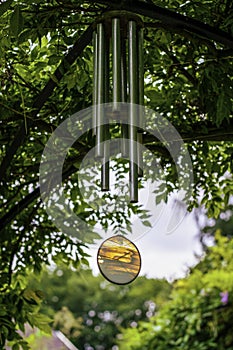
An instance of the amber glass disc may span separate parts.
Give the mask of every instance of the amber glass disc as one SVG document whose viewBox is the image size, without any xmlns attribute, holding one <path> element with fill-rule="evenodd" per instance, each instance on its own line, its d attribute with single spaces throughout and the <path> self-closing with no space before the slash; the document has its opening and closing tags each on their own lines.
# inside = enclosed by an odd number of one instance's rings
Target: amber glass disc
<svg viewBox="0 0 233 350">
<path fill-rule="evenodd" d="M 141 259 L 140 254 L 136 246 L 132 242 L 121 235 L 116 235 L 104 241 L 101 245 L 98 251 L 97 260 L 100 271 L 105 278 L 111 282 L 117 284 L 127 284 L 131 282 L 136 278 L 140 271 L 141 265 Z"/>
</svg>

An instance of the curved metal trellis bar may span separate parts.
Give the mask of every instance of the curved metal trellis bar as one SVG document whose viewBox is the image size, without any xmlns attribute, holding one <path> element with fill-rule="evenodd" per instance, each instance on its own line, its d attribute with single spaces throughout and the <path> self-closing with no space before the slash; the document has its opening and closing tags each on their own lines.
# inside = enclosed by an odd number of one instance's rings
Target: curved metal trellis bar
<svg viewBox="0 0 233 350">
<path fill-rule="evenodd" d="M 143 2 L 138 0 L 128 1 L 119 2 L 118 0 L 108 1 L 110 0 L 99 0 L 98 3 L 107 5 L 113 9 L 119 9 L 128 11 L 132 11 L 136 14 L 148 17 L 153 19 L 158 20 L 167 25 L 168 29 L 171 28 L 185 31 L 195 34 L 207 40 L 212 40 L 222 44 L 229 48 L 233 48 L 233 37 L 229 33 L 200 21 L 195 19 L 175 12 L 166 8 L 163 8 L 154 4 L 147 2 Z M 96 1 L 89 0 L 91 3 Z"/>
</svg>

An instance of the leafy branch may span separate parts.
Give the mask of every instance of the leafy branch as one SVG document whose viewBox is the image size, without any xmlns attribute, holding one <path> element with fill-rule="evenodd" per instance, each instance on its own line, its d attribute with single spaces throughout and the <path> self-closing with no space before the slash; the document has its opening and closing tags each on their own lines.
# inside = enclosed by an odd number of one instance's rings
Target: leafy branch
<svg viewBox="0 0 233 350">
<path fill-rule="evenodd" d="M 57 79 L 51 78 L 48 82 L 35 101 L 33 105 L 32 119 L 34 119 L 37 115 L 52 93 L 57 85 L 57 82 L 59 82 L 68 70 L 70 66 L 82 53 L 85 48 L 90 42 L 92 38 L 93 29 L 91 25 L 81 36 L 76 42 L 63 59 L 61 63 L 54 73 L 54 77 Z M 3 180 L 7 170 L 14 156 L 19 148 L 24 142 L 26 138 L 26 134 L 25 125 L 22 125 L 15 138 L 11 145 L 8 148 L 0 166 L 0 180 Z M 33 120 L 28 120 L 27 125 L 28 130 L 33 126 Z"/>
</svg>

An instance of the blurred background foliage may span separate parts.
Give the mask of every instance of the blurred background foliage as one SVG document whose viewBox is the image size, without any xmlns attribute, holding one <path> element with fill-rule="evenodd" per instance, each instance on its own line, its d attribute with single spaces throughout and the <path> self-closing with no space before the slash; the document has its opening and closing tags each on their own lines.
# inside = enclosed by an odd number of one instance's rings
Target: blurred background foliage
<svg viewBox="0 0 233 350">
<path fill-rule="evenodd" d="M 228 211 L 221 214 L 222 218 L 215 221 L 207 220 L 199 235 L 203 237 L 203 254 L 196 266 L 188 269 L 186 275 L 183 279 L 175 280 L 169 283 L 165 280 L 149 279 L 145 276 L 139 276 L 132 284 L 124 286 L 113 285 L 107 281 L 100 275 L 94 276 L 88 268 L 77 271 L 68 268 L 64 265 L 44 269 L 40 277 L 36 279 L 31 275 L 28 286 L 29 290 L 38 291 L 45 296 L 40 311 L 51 319 L 50 325 L 55 329 L 61 330 L 79 349 L 93 350 L 128 350 L 141 349 L 146 350 L 163 349 L 173 349 L 188 350 L 192 348 L 203 350 L 216 349 L 225 349 L 229 350 L 233 348 L 232 322 L 233 318 L 233 241 L 232 229 L 224 232 L 225 228 L 230 226 L 233 216 L 230 206 Z"/>
<path fill-rule="evenodd" d="M 52 270 L 44 270 L 39 282 L 31 278 L 29 285 L 32 289 L 41 289 L 45 295 L 45 300 L 41 308 L 42 313 L 47 315 L 53 319 L 53 327 L 60 330 L 80 349 L 112 349 L 121 335 L 122 329 L 129 327 L 137 327 L 139 321 L 148 321 L 162 306 L 168 298 L 171 290 L 171 286 L 167 281 L 163 280 L 149 279 L 143 276 L 138 277 L 132 284 L 124 286 L 113 285 L 107 281 L 101 276 L 93 276 L 91 270 L 73 271 L 63 265 Z"/>
</svg>

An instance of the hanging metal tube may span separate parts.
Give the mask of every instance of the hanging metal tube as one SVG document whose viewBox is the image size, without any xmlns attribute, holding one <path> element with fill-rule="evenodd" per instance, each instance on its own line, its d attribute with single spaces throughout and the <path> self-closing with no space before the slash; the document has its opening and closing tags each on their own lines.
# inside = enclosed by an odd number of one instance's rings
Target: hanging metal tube
<svg viewBox="0 0 233 350">
<path fill-rule="evenodd" d="M 138 71 L 139 91 L 139 103 L 140 105 L 144 105 L 144 56 L 143 47 L 144 35 L 143 30 L 144 29 L 140 28 L 138 34 Z M 139 112 L 138 115 L 139 119 L 138 124 L 139 126 L 137 138 L 138 139 L 138 143 L 142 144 L 142 131 L 144 130 L 143 123 L 144 116 L 143 114 L 144 110 L 141 108 L 139 108 Z M 143 156 L 142 149 L 138 151 L 138 176 L 141 177 L 143 176 Z"/>
<path fill-rule="evenodd" d="M 104 151 L 102 160 L 101 173 L 101 190 L 104 191 L 109 191 L 110 182 L 109 178 L 110 180 L 109 171 L 110 173 L 109 160 L 110 153 L 109 150 L 109 142 L 105 142 L 104 145 Z M 108 140 L 109 134 L 109 125 L 104 124 L 104 135 L 105 141 Z"/>
<path fill-rule="evenodd" d="M 120 19 L 118 18 L 113 18 L 112 21 L 112 69 L 113 91 L 113 109 L 115 110 L 117 107 L 117 103 L 122 101 L 121 100 L 121 51 L 120 30 Z"/>
<path fill-rule="evenodd" d="M 97 80 L 98 78 L 97 73 L 98 59 L 97 50 L 98 52 L 97 45 L 97 33 L 95 30 L 93 33 L 93 50 L 94 54 L 93 67 L 93 109 L 92 128 L 92 134 L 93 136 L 96 135 L 96 126 L 97 102 Z"/>
<path fill-rule="evenodd" d="M 132 103 L 138 103 L 138 77 L 137 66 L 138 62 L 137 55 L 137 38 L 136 23 L 133 21 L 129 21 L 129 26 L 128 53 L 129 73 L 128 71 L 129 79 L 129 102 Z"/>
<path fill-rule="evenodd" d="M 105 97 L 105 93 L 104 89 L 105 85 L 104 81 L 105 77 L 105 64 L 104 60 L 105 56 L 104 52 L 105 48 L 105 38 L 104 27 L 103 23 L 97 23 L 97 53 L 98 57 L 97 70 L 97 97 L 96 120 L 96 125 L 97 123 L 96 132 L 96 157 L 103 157 L 104 149 L 103 143 L 104 139 L 103 116 L 104 116 L 103 109 L 103 105 Z"/>
<path fill-rule="evenodd" d="M 140 105 L 144 105 L 144 54 L 143 45 L 144 35 L 143 28 L 140 28 L 139 32 L 138 33 L 138 69 L 139 79 L 138 77 L 139 85 L 139 103 Z M 144 128 L 144 117 L 143 112 L 145 111 L 141 108 L 140 107 L 139 120 L 139 132 L 142 132 Z"/>
<path fill-rule="evenodd" d="M 104 191 L 109 191 L 110 181 L 110 174 L 109 159 L 110 155 L 109 148 L 109 142 L 105 142 L 104 145 L 103 156 L 102 160 L 101 173 L 101 190 Z M 105 60 L 105 88 L 104 86 L 105 92 L 105 102 L 109 102 L 109 91 L 110 87 L 109 80 L 109 40 L 106 40 L 105 45 L 105 54 L 104 52 L 105 57 L 104 62 Z M 103 128 L 104 136 L 103 134 L 104 140 L 104 141 L 109 140 L 110 135 L 109 134 L 109 121 L 106 116 L 107 116 L 106 111 L 104 114 L 104 123 Z"/>
<path fill-rule="evenodd" d="M 121 84 L 122 102 L 127 102 L 127 61 L 126 54 L 127 56 L 126 49 L 126 40 L 124 37 L 121 43 Z M 123 158 L 127 158 L 129 153 L 128 148 L 128 125 L 126 124 L 126 120 L 122 120 L 121 127 L 121 134 L 122 138 L 121 147 L 121 153 Z"/>
<path fill-rule="evenodd" d="M 139 103 L 140 105 L 144 105 L 144 52 L 143 48 L 144 34 L 143 28 L 140 28 L 139 32 L 138 33 L 138 65 L 139 79 L 138 77 L 139 83 Z"/>
<path fill-rule="evenodd" d="M 129 138 L 128 131 L 128 125 L 123 123 L 122 121 L 121 128 L 121 135 L 122 139 L 121 146 L 121 154 L 123 158 L 128 158 L 129 154 L 128 139 Z"/>
<path fill-rule="evenodd" d="M 122 102 L 126 102 L 127 100 L 127 60 L 126 43 L 126 39 L 124 38 L 122 38 L 121 43 L 121 92 Z"/>
<path fill-rule="evenodd" d="M 130 104 L 129 113 L 129 152 L 130 170 L 129 174 L 130 188 L 130 202 L 138 202 L 138 170 L 137 161 L 138 157 L 137 142 L 137 127 L 134 125 L 137 125 L 137 110 L 134 104 L 138 104 L 138 85 L 137 62 L 137 49 L 136 44 L 137 40 L 136 23 L 133 21 L 129 21 L 128 55 L 129 73 L 129 100 Z"/>
<path fill-rule="evenodd" d="M 138 171 L 138 177 L 143 177 L 143 155 L 142 150 L 140 146 L 138 146 L 137 151 L 138 149 L 137 155 L 138 159 L 137 157 Z M 142 134 L 143 133 L 139 132 L 137 134 L 137 140 L 138 144 L 142 145 Z"/>
</svg>

